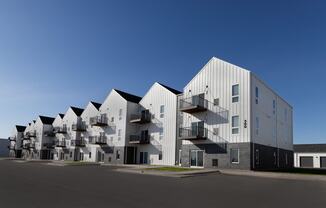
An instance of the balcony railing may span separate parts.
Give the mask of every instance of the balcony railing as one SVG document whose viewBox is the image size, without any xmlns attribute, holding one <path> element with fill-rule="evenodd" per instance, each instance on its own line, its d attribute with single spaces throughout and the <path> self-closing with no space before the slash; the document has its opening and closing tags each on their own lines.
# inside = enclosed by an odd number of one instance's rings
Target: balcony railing
<svg viewBox="0 0 326 208">
<path fill-rule="evenodd" d="M 16 150 L 16 147 L 14 146 L 9 145 L 6 147 L 10 150 Z"/>
<path fill-rule="evenodd" d="M 58 140 L 55 142 L 55 146 L 58 147 L 66 147 L 66 141 L 64 140 Z"/>
<path fill-rule="evenodd" d="M 30 143 L 26 143 L 22 145 L 22 148 L 25 149 L 30 149 Z"/>
<path fill-rule="evenodd" d="M 90 119 L 90 125 L 93 126 L 107 126 L 108 124 L 108 118 L 106 116 L 100 115 L 102 116 L 98 116 L 92 117 Z"/>
<path fill-rule="evenodd" d="M 36 131 L 30 131 L 25 134 L 29 137 L 36 137 Z"/>
<path fill-rule="evenodd" d="M 94 144 L 107 144 L 107 137 L 104 135 L 101 135 L 97 136 L 90 136 L 89 139 L 89 143 Z"/>
<path fill-rule="evenodd" d="M 83 122 L 79 122 L 81 123 L 73 124 L 72 125 L 72 131 L 86 131 L 86 124 Z"/>
<path fill-rule="evenodd" d="M 11 141 L 16 141 L 16 137 L 8 137 L 8 140 Z"/>
<path fill-rule="evenodd" d="M 43 147 L 50 149 L 54 148 L 55 146 L 55 142 L 53 141 L 54 142 L 49 142 L 43 143 Z"/>
<path fill-rule="evenodd" d="M 64 124 L 64 126 L 58 127 L 54 127 L 54 133 L 59 134 L 66 134 L 67 132 L 67 128 Z"/>
<path fill-rule="evenodd" d="M 133 123 L 140 123 L 138 124 L 150 123 L 151 121 L 151 115 L 149 111 L 150 110 L 143 110 L 137 114 L 132 114 L 130 118 L 130 122 Z"/>
<path fill-rule="evenodd" d="M 150 135 L 147 134 L 149 133 L 145 134 L 147 133 L 143 133 L 139 135 L 130 135 L 129 143 L 132 144 L 149 144 L 150 142 Z"/>
<path fill-rule="evenodd" d="M 71 140 L 71 146 L 83 147 L 87 144 L 86 143 L 84 139 L 79 139 L 77 140 Z"/>
<path fill-rule="evenodd" d="M 208 100 L 204 99 L 204 96 L 202 95 L 194 95 L 194 96 L 182 99 L 180 99 L 179 110 L 183 112 L 189 113 L 193 113 L 205 111 L 208 109 Z"/>
<path fill-rule="evenodd" d="M 199 126 L 195 127 L 190 127 L 180 128 L 179 131 L 179 138 L 183 140 L 202 140 L 207 139 L 208 135 L 208 129 L 203 127 L 198 127 Z"/>
<path fill-rule="evenodd" d="M 23 140 L 30 140 L 30 138 L 28 134 L 26 134 L 28 133 L 24 134 Z"/>
</svg>

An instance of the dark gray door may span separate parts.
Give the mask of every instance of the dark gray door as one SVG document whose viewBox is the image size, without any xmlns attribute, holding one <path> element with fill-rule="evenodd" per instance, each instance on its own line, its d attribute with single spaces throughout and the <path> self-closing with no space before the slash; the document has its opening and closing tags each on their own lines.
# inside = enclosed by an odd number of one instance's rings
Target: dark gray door
<svg viewBox="0 0 326 208">
<path fill-rule="evenodd" d="M 302 156 L 301 158 L 300 156 L 300 167 L 311 168 L 313 167 L 313 157 L 306 156 Z"/>
<path fill-rule="evenodd" d="M 320 157 L 320 168 L 326 168 L 326 157 Z"/>
</svg>

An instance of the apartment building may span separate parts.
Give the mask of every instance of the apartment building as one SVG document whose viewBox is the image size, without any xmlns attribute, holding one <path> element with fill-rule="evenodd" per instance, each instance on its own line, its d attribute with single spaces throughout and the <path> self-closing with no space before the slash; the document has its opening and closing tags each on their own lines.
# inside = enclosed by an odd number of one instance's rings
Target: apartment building
<svg viewBox="0 0 326 208">
<path fill-rule="evenodd" d="M 141 97 L 115 89 L 113 89 L 109 94 L 101 106 L 99 110 L 99 116 L 101 117 L 107 118 L 108 122 L 106 126 L 99 126 L 93 131 L 97 131 L 97 134 L 102 134 L 107 140 L 107 145 L 101 145 L 101 147 L 97 149 L 96 156 L 98 161 L 104 162 L 112 164 L 132 164 L 136 163 L 136 147 L 132 145 L 129 145 L 129 140 L 131 133 L 136 131 L 136 126 L 135 126 L 129 122 L 132 114 L 138 110 L 138 104 L 141 99 Z"/>
<path fill-rule="evenodd" d="M 86 131 L 86 125 L 84 121 L 82 120 L 81 115 L 83 113 L 84 109 L 79 108 L 71 106 L 64 115 L 62 119 L 62 126 L 58 126 L 63 129 L 66 128 L 66 133 L 64 132 L 60 132 L 60 134 L 64 134 L 64 139 L 66 147 L 64 148 L 68 149 L 68 151 L 64 151 L 63 156 L 64 156 L 64 160 L 69 160 L 74 161 L 83 160 L 84 155 L 83 150 L 83 149 L 86 145 L 86 143 L 84 138 L 81 133 Z"/>
<path fill-rule="evenodd" d="M 183 89 L 183 94 L 178 97 L 178 141 L 182 141 L 179 147 L 179 164 L 183 166 L 192 167 L 213 167 L 247 169 L 268 169 L 293 167 L 293 159 L 292 107 L 254 74 L 247 70 L 224 61 L 213 57 Z"/>
<path fill-rule="evenodd" d="M 63 124 L 63 122 L 64 114 L 59 113 L 55 118 L 52 124 L 53 128 L 53 132 L 55 136 L 54 142 L 55 141 L 54 160 L 65 160 L 65 154 L 68 159 L 69 154 L 69 149 L 67 148 L 66 141 L 67 128 L 66 124 Z"/>
<path fill-rule="evenodd" d="M 24 126 L 16 125 L 13 129 L 10 137 L 8 137 L 9 143 L 8 150 L 9 148 L 9 156 L 12 157 L 17 158 L 21 158 L 22 156 L 22 145 L 24 134 L 24 132 L 26 128 L 26 126 Z"/>
<path fill-rule="evenodd" d="M 89 102 L 85 109 L 81 115 L 81 117 L 86 126 L 86 131 L 82 132 L 82 137 L 84 137 L 87 144 L 86 146 L 82 148 L 83 154 L 84 155 L 82 159 L 85 161 L 94 162 L 103 162 L 102 152 L 106 149 L 107 145 L 107 138 L 104 132 L 104 128 L 108 127 L 108 119 L 106 114 L 100 114 L 99 111 L 102 104 L 94 102 Z"/>
<path fill-rule="evenodd" d="M 326 168 L 326 144 L 295 144 L 294 147 L 294 166 L 299 168 Z"/>
<path fill-rule="evenodd" d="M 166 86 L 156 81 L 140 101 L 135 112 L 131 114 L 129 122 L 133 125 L 133 132 L 130 132 L 129 145 L 134 147 L 136 154 L 136 162 L 140 164 L 167 165 L 175 165 L 176 157 L 176 135 L 177 131 L 176 127 L 177 105 L 177 95 L 181 93 L 181 92 Z"/>
</svg>

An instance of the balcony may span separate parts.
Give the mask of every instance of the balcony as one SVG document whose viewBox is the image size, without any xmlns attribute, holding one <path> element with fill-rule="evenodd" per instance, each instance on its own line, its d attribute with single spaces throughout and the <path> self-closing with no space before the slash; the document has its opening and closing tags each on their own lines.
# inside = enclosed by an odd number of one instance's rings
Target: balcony
<svg viewBox="0 0 326 208">
<path fill-rule="evenodd" d="M 89 139 L 89 143 L 94 144 L 104 145 L 107 144 L 107 137 L 104 135 L 100 135 L 98 136 L 90 136 Z"/>
<path fill-rule="evenodd" d="M 208 100 L 204 99 L 204 94 L 199 94 L 201 95 L 196 95 L 188 98 L 180 99 L 179 110 L 183 112 L 190 113 L 194 113 L 206 111 L 208 108 Z"/>
<path fill-rule="evenodd" d="M 72 131 L 80 131 L 81 132 L 86 131 L 86 124 L 83 122 L 79 122 L 81 123 L 73 124 L 72 125 Z"/>
<path fill-rule="evenodd" d="M 8 145 L 7 148 L 10 150 L 16 150 L 16 148 L 17 147 L 13 146 Z"/>
<path fill-rule="evenodd" d="M 84 139 L 80 139 L 76 140 L 71 140 L 71 146 L 82 147 L 83 147 L 87 144 L 86 143 Z"/>
<path fill-rule="evenodd" d="M 54 142 L 49 142 L 43 143 L 43 147 L 47 148 L 48 149 L 53 149 L 55 146 L 55 142 L 53 141 Z"/>
<path fill-rule="evenodd" d="M 108 124 L 108 118 L 104 115 L 102 115 L 100 116 L 91 117 L 90 120 L 90 125 L 93 126 L 107 126 Z"/>
<path fill-rule="evenodd" d="M 58 147 L 66 147 L 66 141 L 64 140 L 58 140 L 55 142 L 55 146 Z"/>
<path fill-rule="evenodd" d="M 33 142 L 34 143 L 29 143 L 29 148 L 31 149 L 35 149 L 35 143 Z"/>
<path fill-rule="evenodd" d="M 140 135 L 130 135 L 129 143 L 132 144 L 149 144 L 150 142 L 150 136 L 148 135 L 148 131 L 146 130 L 147 131 L 142 131 Z"/>
<path fill-rule="evenodd" d="M 54 127 L 54 133 L 59 134 L 66 134 L 67 132 L 67 128 L 64 124 L 62 127 Z"/>
<path fill-rule="evenodd" d="M 197 127 L 193 127 L 181 128 L 179 130 L 179 139 L 184 140 L 203 140 L 207 139 L 208 135 L 208 129 L 203 127 L 201 127 L 195 126 Z"/>
<path fill-rule="evenodd" d="M 36 131 L 30 131 L 25 134 L 29 137 L 36 137 Z"/>
<path fill-rule="evenodd" d="M 150 110 L 142 110 L 140 113 L 136 114 L 132 114 L 130 118 L 130 122 L 132 123 L 136 123 L 141 124 L 150 123 L 151 121 L 151 115 L 149 111 Z"/>
<path fill-rule="evenodd" d="M 28 134 L 26 134 L 28 133 L 24 134 L 23 140 L 30 140 L 30 138 Z"/>
<path fill-rule="evenodd" d="M 16 137 L 8 137 L 8 140 L 11 141 L 16 141 Z"/>
<path fill-rule="evenodd" d="M 22 148 L 25 149 L 30 149 L 30 147 L 31 143 L 26 143 L 22 145 Z"/>
</svg>

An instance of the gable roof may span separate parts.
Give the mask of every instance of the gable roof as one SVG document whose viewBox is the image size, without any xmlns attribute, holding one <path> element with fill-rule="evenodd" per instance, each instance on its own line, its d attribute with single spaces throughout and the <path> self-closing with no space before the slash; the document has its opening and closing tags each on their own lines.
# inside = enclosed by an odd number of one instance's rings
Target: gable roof
<svg viewBox="0 0 326 208">
<path fill-rule="evenodd" d="M 59 115 L 62 120 L 65 114 L 60 113 L 57 115 Z"/>
<path fill-rule="evenodd" d="M 19 132 L 24 132 L 26 128 L 26 126 L 16 125 L 16 130 Z"/>
<path fill-rule="evenodd" d="M 299 152 L 315 153 L 322 152 L 326 152 L 326 144 L 295 144 L 294 146 L 293 144 L 294 152 L 301 153 Z"/>
<path fill-rule="evenodd" d="M 79 108 L 71 106 L 70 107 L 77 116 L 81 116 L 82 112 L 83 114 L 84 109 Z"/>
<path fill-rule="evenodd" d="M 174 89 L 161 83 L 157 82 L 159 84 L 170 91 L 171 92 L 177 95 L 183 93 L 181 91 Z"/>
<path fill-rule="evenodd" d="M 52 124 L 55 119 L 55 118 L 44 116 L 39 116 L 40 119 L 43 124 L 48 124 L 48 125 Z"/>
<path fill-rule="evenodd" d="M 89 102 L 92 103 L 94 107 L 98 110 L 99 110 L 102 104 L 91 101 Z"/>
<path fill-rule="evenodd" d="M 121 95 L 125 100 L 135 103 L 139 103 L 142 98 L 138 96 L 127 93 L 116 89 L 114 89 L 119 95 L 120 93 L 120 97 Z"/>
</svg>

